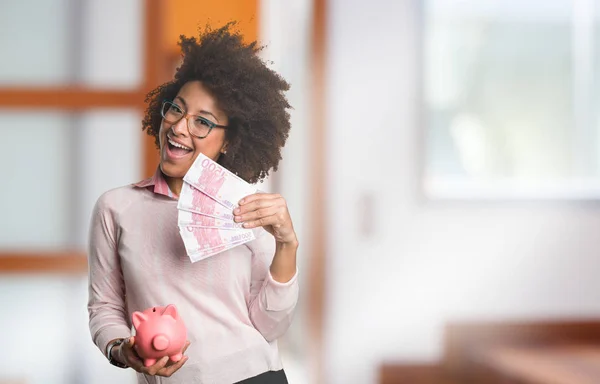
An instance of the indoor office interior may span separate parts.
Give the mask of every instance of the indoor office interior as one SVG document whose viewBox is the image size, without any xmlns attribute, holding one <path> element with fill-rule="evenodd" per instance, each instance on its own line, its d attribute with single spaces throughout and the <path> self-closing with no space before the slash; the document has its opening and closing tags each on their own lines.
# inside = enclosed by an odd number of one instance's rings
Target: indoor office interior
<svg viewBox="0 0 600 384">
<path fill-rule="evenodd" d="M 177 42 L 180 35 L 194 36 L 205 24 L 215 28 L 234 20 L 247 41 L 259 41 L 261 58 L 288 81 L 291 127 L 279 168 L 258 187 L 286 198 L 299 240 L 298 265 L 300 296 L 292 325 L 278 343 L 289 384 L 600 384 L 600 23 L 600 0 L 73 0 L 0 0 L 0 162 L 3 172 L 0 199 L 0 384 L 65 384 L 136 383 L 134 371 L 111 366 L 92 341 L 88 325 L 88 273 L 86 249 L 92 208 L 102 192 L 147 178 L 155 172 L 159 157 L 152 138 L 141 130 L 147 92 L 170 79 L 182 59 Z"/>
</svg>

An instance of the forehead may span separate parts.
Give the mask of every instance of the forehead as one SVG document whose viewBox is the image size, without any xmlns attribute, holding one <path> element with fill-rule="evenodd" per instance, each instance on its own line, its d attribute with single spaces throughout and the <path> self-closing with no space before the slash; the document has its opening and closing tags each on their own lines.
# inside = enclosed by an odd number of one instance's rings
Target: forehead
<svg viewBox="0 0 600 384">
<path fill-rule="evenodd" d="M 219 107 L 219 103 L 215 96 L 199 81 L 189 81 L 182 86 L 174 100 L 179 104 L 183 104 L 188 113 L 203 115 L 210 119 L 215 119 L 222 124 L 228 122 L 228 117 L 224 111 Z"/>
<path fill-rule="evenodd" d="M 184 84 L 180 89 L 176 97 L 183 99 L 186 103 L 188 107 L 200 107 L 198 108 L 214 107 L 218 104 L 216 98 L 204 87 L 200 81 L 191 81 Z"/>
</svg>

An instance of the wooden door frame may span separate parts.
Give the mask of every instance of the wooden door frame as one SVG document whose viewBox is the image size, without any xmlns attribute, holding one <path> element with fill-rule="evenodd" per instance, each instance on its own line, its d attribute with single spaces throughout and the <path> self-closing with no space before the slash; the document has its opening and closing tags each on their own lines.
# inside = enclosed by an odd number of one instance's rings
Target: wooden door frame
<svg viewBox="0 0 600 384">
<path fill-rule="evenodd" d="M 325 382 L 324 369 L 324 326 L 326 297 L 326 245 L 327 235 L 325 202 L 327 193 L 325 167 L 326 161 L 326 83 L 327 29 L 327 0 L 313 0 L 313 24 L 311 40 L 312 53 L 311 66 L 312 81 L 311 86 L 311 149 L 311 174 L 309 182 L 310 188 L 309 218 L 311 218 L 310 231 L 311 247 L 308 252 L 311 261 L 309 265 L 310 284 L 308 288 L 308 329 L 310 334 L 311 344 L 309 354 L 314 372 L 311 372 L 311 383 L 320 384 Z"/>
<path fill-rule="evenodd" d="M 45 88 L 34 88 L 0 87 L 0 106 L 15 109 L 48 109 L 78 112 L 100 108 L 131 108 L 143 112 L 145 107 L 144 101 L 145 95 L 165 77 L 164 69 L 160 64 L 164 49 L 162 45 L 161 12 L 162 0 L 145 0 L 144 5 L 144 29 L 143 33 L 144 43 L 143 71 L 144 75 L 141 86 L 137 89 L 126 91 L 102 90 L 95 90 L 80 86 Z M 68 249 L 53 251 L 20 249 L 18 250 L 0 250 L 0 274 L 56 273 L 63 274 L 87 274 L 87 260 L 85 251 Z M 147 164 L 156 158 L 149 144 L 149 138 L 144 137 L 144 163 L 143 172 L 146 177 L 150 168 Z"/>
</svg>

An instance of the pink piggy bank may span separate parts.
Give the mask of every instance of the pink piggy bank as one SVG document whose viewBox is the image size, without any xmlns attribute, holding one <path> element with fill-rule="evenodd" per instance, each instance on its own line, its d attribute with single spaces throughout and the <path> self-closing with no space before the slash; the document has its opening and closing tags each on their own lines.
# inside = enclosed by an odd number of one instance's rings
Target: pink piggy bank
<svg viewBox="0 0 600 384">
<path fill-rule="evenodd" d="M 147 309 L 142 312 L 137 311 L 132 314 L 132 320 L 136 331 L 134 347 L 139 356 L 143 359 L 146 367 L 154 364 L 159 359 L 168 355 L 171 361 L 176 362 L 182 358 L 183 354 L 183 348 L 186 343 L 187 335 L 187 330 L 174 305 L 168 305 L 165 307 L 152 307 Z"/>
</svg>

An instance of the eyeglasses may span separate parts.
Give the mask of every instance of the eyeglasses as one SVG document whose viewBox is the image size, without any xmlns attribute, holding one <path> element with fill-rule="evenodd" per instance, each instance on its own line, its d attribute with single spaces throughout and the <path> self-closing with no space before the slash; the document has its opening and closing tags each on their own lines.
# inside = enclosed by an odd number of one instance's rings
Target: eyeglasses
<svg viewBox="0 0 600 384">
<path fill-rule="evenodd" d="M 165 100 L 162 105 L 161 114 L 165 121 L 171 124 L 175 124 L 185 117 L 187 121 L 188 129 L 190 134 L 198 138 L 204 138 L 216 127 L 226 129 L 228 126 L 217 124 L 201 116 L 197 115 L 188 114 L 186 110 L 173 102 Z"/>
</svg>

